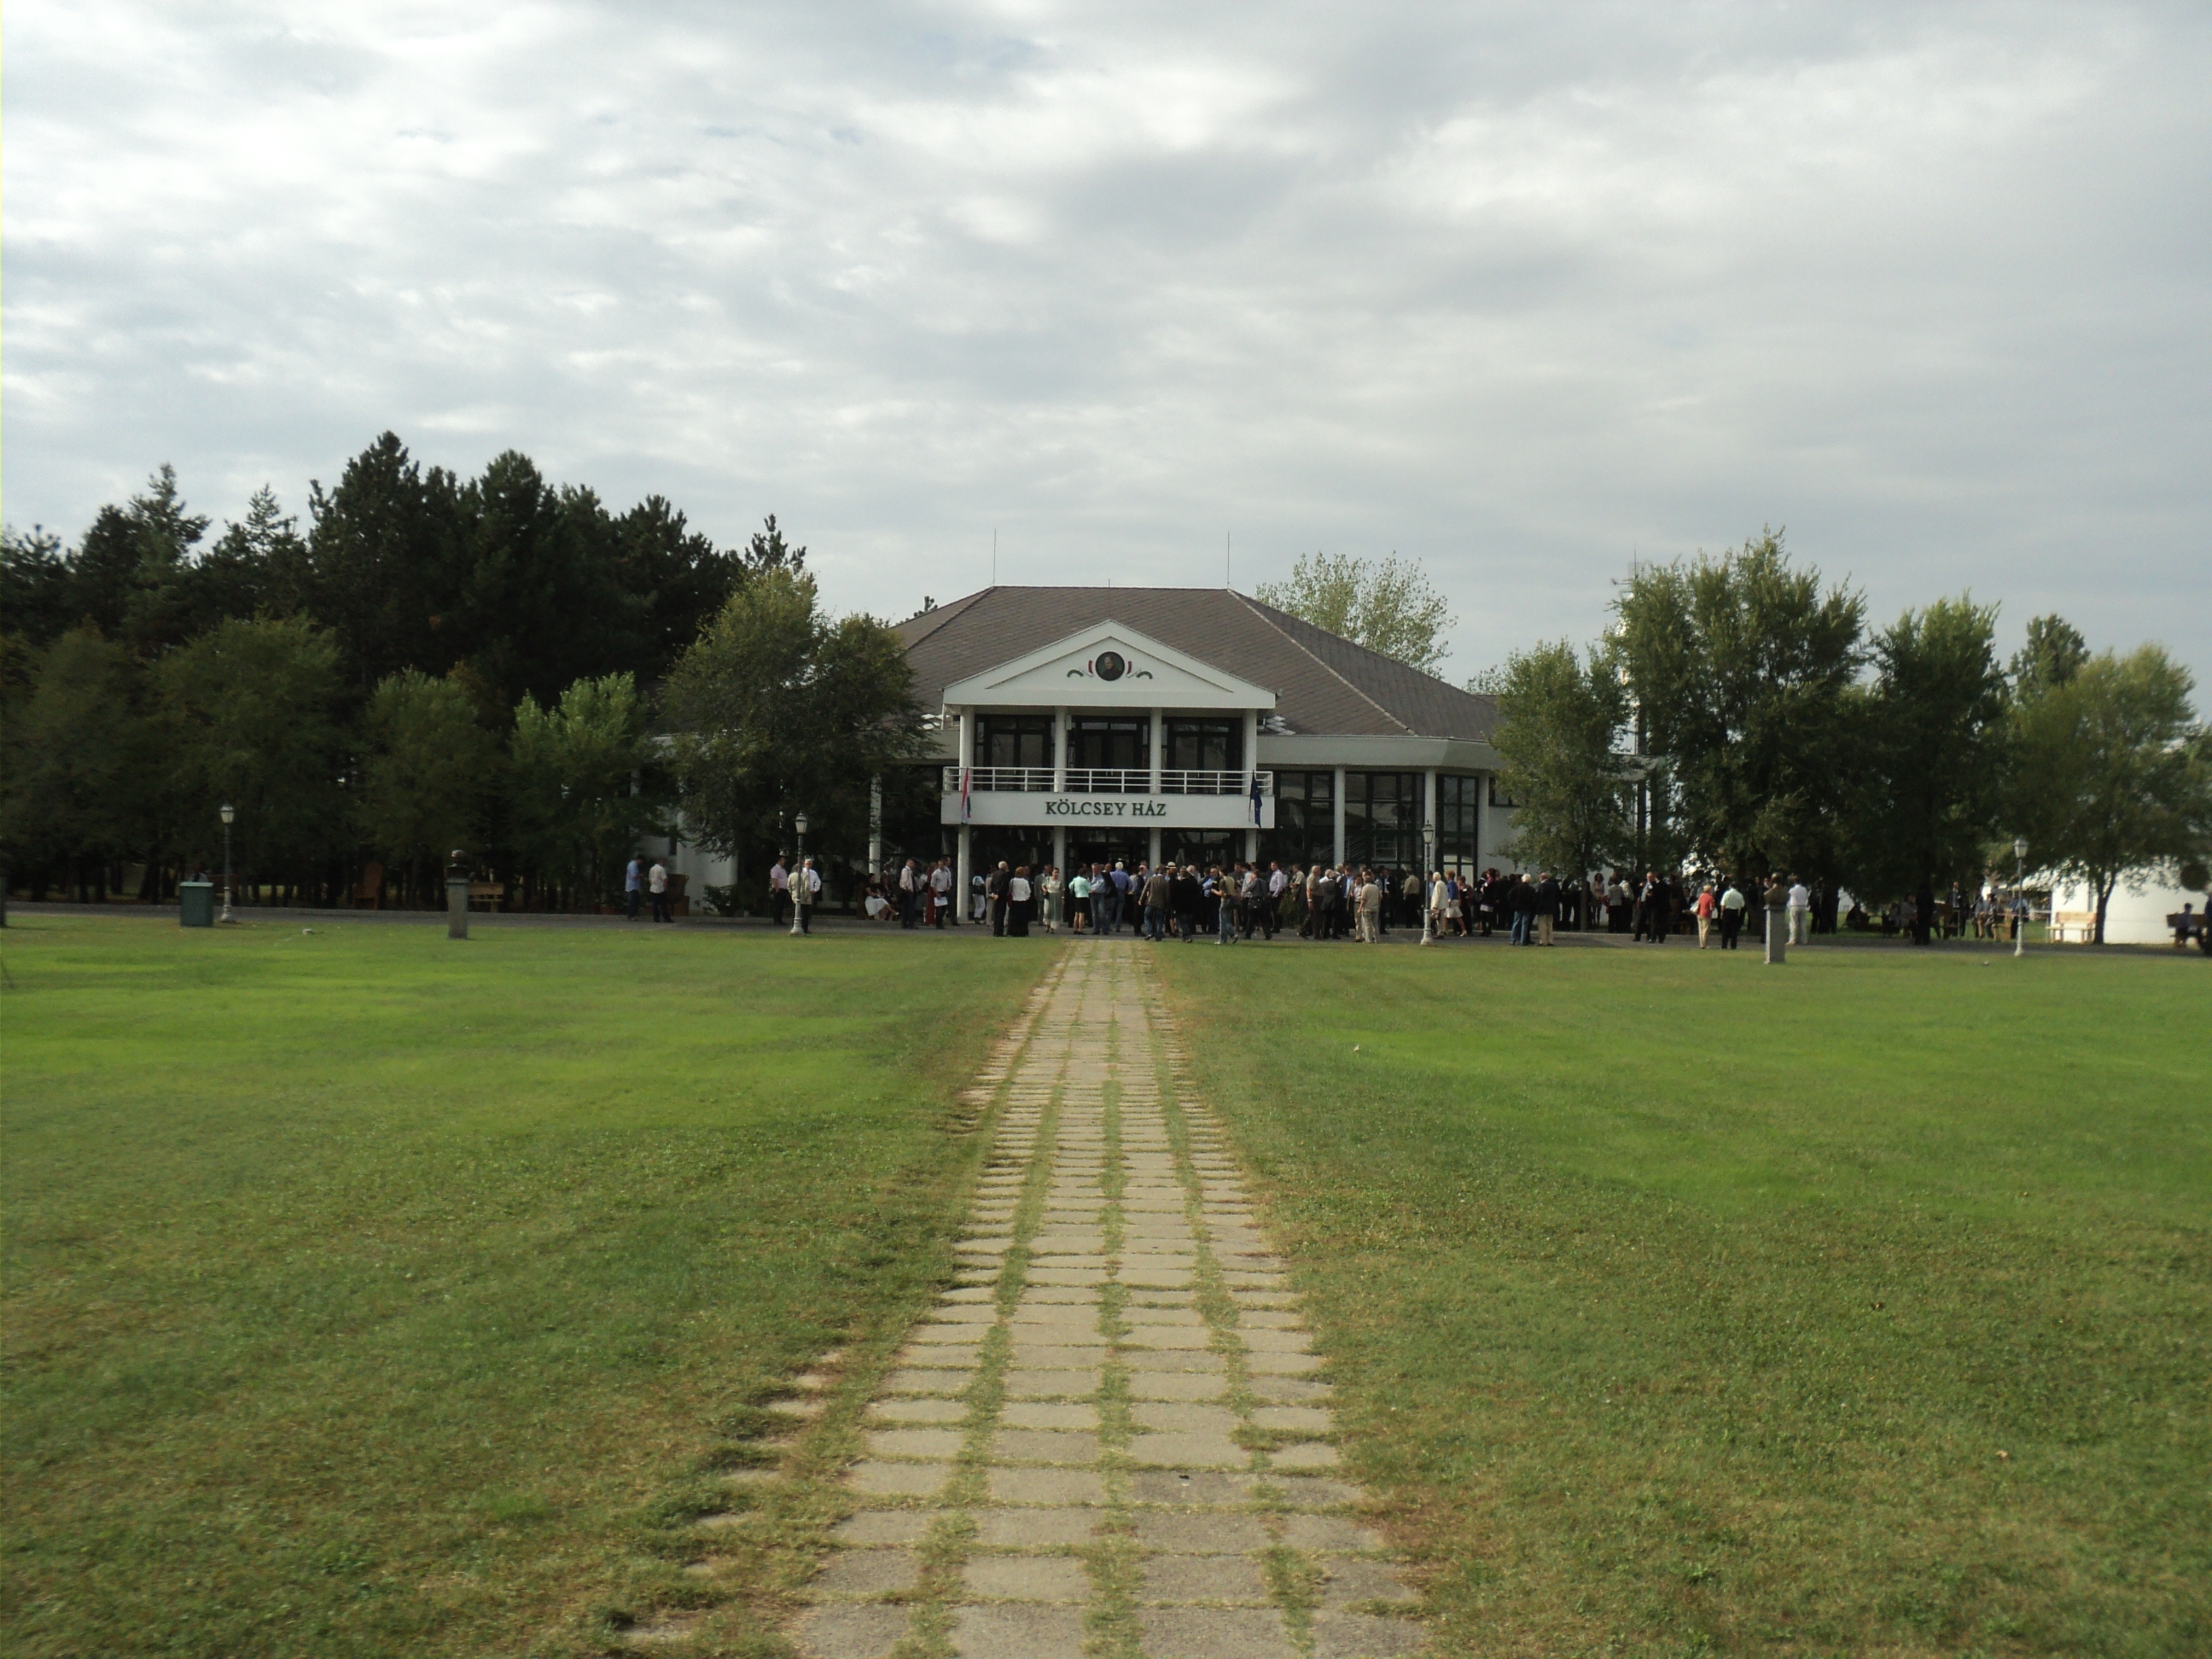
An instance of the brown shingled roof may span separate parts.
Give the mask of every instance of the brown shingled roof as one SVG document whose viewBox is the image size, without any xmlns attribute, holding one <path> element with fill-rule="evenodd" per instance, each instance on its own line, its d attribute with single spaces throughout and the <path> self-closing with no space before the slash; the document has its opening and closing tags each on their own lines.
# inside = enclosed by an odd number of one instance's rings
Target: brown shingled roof
<svg viewBox="0 0 2212 1659">
<path fill-rule="evenodd" d="M 924 705 L 940 702 L 945 686 L 1088 628 L 1113 620 L 1278 695 L 1276 712 L 1294 732 L 1340 735 L 1409 735 L 1488 741 L 1496 720 L 1494 699 L 1470 693 L 1229 589 L 1008 586 L 988 587 L 898 623 Z"/>
</svg>

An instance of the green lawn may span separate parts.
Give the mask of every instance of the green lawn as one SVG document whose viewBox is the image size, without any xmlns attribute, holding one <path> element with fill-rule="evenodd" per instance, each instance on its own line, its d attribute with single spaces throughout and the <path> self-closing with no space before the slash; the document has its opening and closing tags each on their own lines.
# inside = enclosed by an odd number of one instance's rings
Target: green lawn
<svg viewBox="0 0 2212 1659">
<path fill-rule="evenodd" d="M 1157 950 L 1200 1076 L 1227 1118 L 1293 1255 L 1345 1397 L 1349 1451 L 1423 1561 L 1451 1654 L 2178 1654 L 2212 1652 L 2212 1414 L 2208 1413 L 2212 1149 L 2203 1054 L 2212 968 L 2191 957 L 1855 950 L 1795 951 L 1786 969 L 1687 948 L 1367 950 Z"/>
<path fill-rule="evenodd" d="M 716 1473 L 760 1457 L 761 1405 L 794 1368 L 830 1345 L 894 1338 L 940 1275 L 979 1139 L 945 1133 L 951 1096 L 1047 958 L 964 939 L 816 939 L 690 930 L 481 928 L 464 945 L 433 926 L 289 924 L 188 933 L 172 922 L 18 916 L 4 939 L 5 1651 L 11 1655 L 510 1655 L 599 1652 L 625 1620 L 743 1589 L 684 1574 L 692 1516 L 729 1504 Z M 742 1606 L 723 1617 L 738 1650 L 749 1624 Z"/>
</svg>

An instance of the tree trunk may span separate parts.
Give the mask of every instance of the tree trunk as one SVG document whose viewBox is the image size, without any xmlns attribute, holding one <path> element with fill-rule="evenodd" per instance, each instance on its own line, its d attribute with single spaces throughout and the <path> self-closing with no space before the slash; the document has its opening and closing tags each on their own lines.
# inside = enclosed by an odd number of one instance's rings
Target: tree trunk
<svg viewBox="0 0 2212 1659">
<path fill-rule="evenodd" d="M 1931 882 L 1924 878 L 1915 893 L 1916 912 L 1914 932 L 1915 945 L 1926 946 L 1929 941 L 1935 898 Z"/>
<path fill-rule="evenodd" d="M 2106 932 L 2110 895 L 2117 882 L 2116 875 L 2108 879 L 2093 877 L 2096 895 L 2094 942 L 2100 946 L 2106 942 Z"/>
</svg>

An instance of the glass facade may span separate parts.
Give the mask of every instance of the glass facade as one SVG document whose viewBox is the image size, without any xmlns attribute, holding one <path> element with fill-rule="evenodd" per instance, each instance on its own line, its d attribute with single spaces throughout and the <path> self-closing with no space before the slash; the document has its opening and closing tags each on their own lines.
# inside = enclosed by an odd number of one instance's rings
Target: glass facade
<svg viewBox="0 0 2212 1659">
<path fill-rule="evenodd" d="M 1287 869 L 1334 862 L 1334 773 L 1327 770 L 1275 772 L 1276 829 L 1261 833 L 1262 860 L 1281 862 Z"/>
<path fill-rule="evenodd" d="M 979 714 L 976 719 L 975 763 L 978 767 L 1050 767 L 1053 763 L 1053 721 L 1051 716 Z"/>
<path fill-rule="evenodd" d="M 1419 865 L 1421 855 L 1419 834 L 1424 806 L 1424 775 L 1418 772 L 1346 772 L 1346 857 L 1352 865 L 1401 869 Z"/>
<path fill-rule="evenodd" d="M 1164 763 L 1168 769 L 1227 771 L 1242 769 L 1243 720 L 1203 719 L 1173 719 L 1164 721 L 1166 755 Z"/>
<path fill-rule="evenodd" d="M 1464 877 L 1479 873 L 1480 780 L 1474 776 L 1440 774 L 1437 779 L 1437 856 L 1441 868 Z"/>
<path fill-rule="evenodd" d="M 1136 769 L 1149 769 L 1151 730 L 1149 719 L 1077 717 L 1070 721 L 1068 765 L 1073 768 Z"/>
</svg>

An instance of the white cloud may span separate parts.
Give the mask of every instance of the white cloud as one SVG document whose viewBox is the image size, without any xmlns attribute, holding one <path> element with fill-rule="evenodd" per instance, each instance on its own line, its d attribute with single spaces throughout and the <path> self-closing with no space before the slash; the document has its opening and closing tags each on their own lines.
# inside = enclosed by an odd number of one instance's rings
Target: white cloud
<svg viewBox="0 0 2212 1659">
<path fill-rule="evenodd" d="M 2207 14 L 2185 7 L 1147 9 L 1138 8 L 161 7 L 28 0 L 9 13 L 4 210 L 8 518 L 74 527 L 168 459 L 203 508 L 234 513 L 265 478 L 293 505 L 383 428 L 462 470 L 511 445 L 617 501 L 659 489 L 727 540 L 772 510 L 811 544 L 836 601 L 893 613 L 984 580 L 995 526 L 1007 580 L 1218 581 L 1226 529 L 1248 586 L 1315 547 L 1420 556 L 1456 595 L 1463 672 L 1538 635 L 1590 634 L 1626 559 L 1717 547 L 1785 520 L 1801 554 L 1868 585 L 1878 615 L 1960 586 L 2006 600 L 2010 623 L 2055 607 L 2112 643 L 2164 636 L 2212 678 L 2204 611 L 2212 345 Z"/>
</svg>

